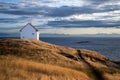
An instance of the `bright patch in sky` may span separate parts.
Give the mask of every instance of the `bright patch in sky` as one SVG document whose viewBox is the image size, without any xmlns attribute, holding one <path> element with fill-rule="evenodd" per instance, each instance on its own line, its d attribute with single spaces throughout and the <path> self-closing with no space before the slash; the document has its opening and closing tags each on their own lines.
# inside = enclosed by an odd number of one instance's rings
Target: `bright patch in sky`
<svg viewBox="0 0 120 80">
<path fill-rule="evenodd" d="M 92 34 L 112 34 L 110 33 L 115 34 L 120 34 L 120 29 L 114 28 L 97 28 L 94 27 L 90 28 L 61 28 L 57 29 L 59 28 L 52 28 L 43 30 L 45 29 L 42 30 L 41 28 L 42 33 L 46 33 L 59 34 L 75 34 L 73 35 L 78 34 L 89 34 L 87 33 Z M 52 32 L 51 33 L 51 31 L 52 31 Z"/>
</svg>

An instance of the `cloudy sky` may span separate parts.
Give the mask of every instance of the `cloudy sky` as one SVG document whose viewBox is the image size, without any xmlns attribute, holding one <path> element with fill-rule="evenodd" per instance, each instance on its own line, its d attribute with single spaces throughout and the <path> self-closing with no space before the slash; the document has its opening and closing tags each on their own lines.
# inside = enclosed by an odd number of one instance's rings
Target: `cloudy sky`
<svg viewBox="0 0 120 80">
<path fill-rule="evenodd" d="M 120 0 L 0 0 L 0 33 L 17 33 L 21 27 L 25 25 L 29 22 L 31 21 L 31 23 L 39 29 L 42 34 L 68 34 L 72 35 L 85 34 L 115 34 L 120 35 Z"/>
</svg>

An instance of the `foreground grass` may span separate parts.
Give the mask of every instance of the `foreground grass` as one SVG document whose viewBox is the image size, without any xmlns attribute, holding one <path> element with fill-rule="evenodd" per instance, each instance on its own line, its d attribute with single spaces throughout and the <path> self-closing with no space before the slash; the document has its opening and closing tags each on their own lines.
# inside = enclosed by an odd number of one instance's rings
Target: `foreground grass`
<svg viewBox="0 0 120 80">
<path fill-rule="evenodd" d="M 62 67 L 56 66 L 45 64 L 35 62 L 27 60 L 22 59 L 14 56 L 8 55 L 6 56 L 0 56 L 0 80 L 90 80 L 88 76 L 85 73 L 76 71 L 71 69 L 64 68 Z"/>
</svg>

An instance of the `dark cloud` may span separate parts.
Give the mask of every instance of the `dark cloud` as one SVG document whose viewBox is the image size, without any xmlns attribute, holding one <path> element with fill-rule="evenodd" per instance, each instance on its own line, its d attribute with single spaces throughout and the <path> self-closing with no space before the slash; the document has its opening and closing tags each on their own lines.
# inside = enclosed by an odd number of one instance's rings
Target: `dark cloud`
<svg viewBox="0 0 120 80">
<path fill-rule="evenodd" d="M 54 17 L 64 17 L 73 15 L 78 14 L 87 14 L 98 13 L 107 12 L 111 11 L 120 10 L 120 4 L 119 6 L 117 5 L 113 5 L 111 6 L 107 6 L 103 8 L 105 9 L 100 10 L 95 8 L 89 7 L 91 6 L 78 7 L 68 6 L 64 6 L 57 8 L 50 9 L 47 11 L 48 12 L 43 15 Z"/>
<path fill-rule="evenodd" d="M 120 1 L 118 0 L 86 0 L 86 1 L 91 3 L 93 5 L 100 5 L 106 3 L 110 3 L 108 2 L 112 3 Z"/>
<path fill-rule="evenodd" d="M 48 12 L 49 13 L 44 14 L 47 16 L 56 17 L 64 17 L 76 14 L 90 13 L 96 12 L 97 11 L 89 7 L 80 7 L 66 6 L 62 6 L 62 7 L 50 9 Z"/>
<path fill-rule="evenodd" d="M 105 10 L 111 11 L 120 10 L 120 5 L 107 5 L 102 8 Z"/>
<path fill-rule="evenodd" d="M 15 27 L 3 28 L 4 27 L 0 28 L 0 30 L 10 30 L 19 29 L 19 27 Z"/>
<path fill-rule="evenodd" d="M 103 7 L 105 8 L 101 10 L 95 8 L 94 6 L 94 8 L 90 6 L 77 7 L 71 6 L 67 6 L 55 7 L 41 6 L 37 7 L 39 6 L 32 6 L 28 5 L 30 6 L 27 5 L 23 7 L 20 7 L 19 5 L 11 3 L 3 3 L 1 4 L 0 5 L 1 6 L 3 7 L 0 8 L 0 12 L 3 13 L 7 14 L 20 15 L 40 15 L 52 17 L 64 17 L 77 14 L 88 14 L 95 13 L 104 12 L 118 10 L 120 9 L 120 6 L 116 5 L 112 6 L 108 5 L 110 6 Z"/>
<path fill-rule="evenodd" d="M 20 15 L 45 15 L 43 14 L 47 13 L 47 10 L 48 12 L 51 8 L 45 6 L 37 7 L 38 6 L 34 7 L 30 6 L 26 5 L 27 6 L 22 7 L 16 4 L 13 5 L 12 3 L 2 3 L 4 4 L 0 3 L 0 6 L 3 6 L 1 7 L 0 8 L 0 12 L 6 14 Z"/>
<path fill-rule="evenodd" d="M 11 18 L 0 18 L 0 23 L 14 23 L 19 22 L 15 19 Z"/>
<path fill-rule="evenodd" d="M 59 27 L 63 27 L 68 28 L 72 27 L 76 28 L 74 27 L 79 28 L 92 27 L 105 27 L 105 28 L 109 27 L 113 27 L 120 26 L 120 22 L 108 23 L 104 22 L 104 21 L 90 20 L 85 20 L 81 21 L 50 21 L 46 24 L 49 26 Z"/>
<path fill-rule="evenodd" d="M 90 2 L 95 5 L 95 4 L 99 5 L 97 4 L 103 4 L 103 3 L 111 1 L 112 0 L 88 0 L 86 1 Z"/>
<path fill-rule="evenodd" d="M 20 22 L 18 23 L 23 22 L 29 18 L 30 17 L 24 16 L 20 17 L 14 18 L 0 18 L 0 23 L 17 23 Z"/>
</svg>

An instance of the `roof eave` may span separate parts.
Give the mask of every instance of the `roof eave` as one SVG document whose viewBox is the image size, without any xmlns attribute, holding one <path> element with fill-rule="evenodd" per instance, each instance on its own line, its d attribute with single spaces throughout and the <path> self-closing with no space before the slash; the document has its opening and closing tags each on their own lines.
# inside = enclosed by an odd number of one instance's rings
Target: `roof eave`
<svg viewBox="0 0 120 80">
<path fill-rule="evenodd" d="M 35 30 L 36 32 L 40 32 L 39 31 L 36 27 L 35 29 L 35 25 L 34 27 L 31 23 L 29 23 L 27 24 L 19 30 L 21 32 L 28 24 L 32 26 Z"/>
</svg>

